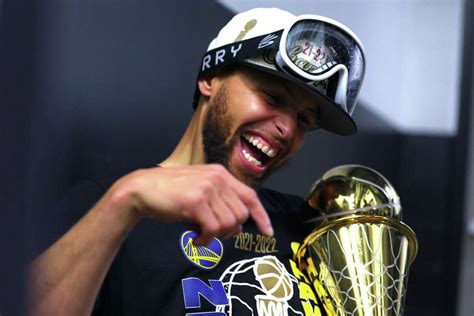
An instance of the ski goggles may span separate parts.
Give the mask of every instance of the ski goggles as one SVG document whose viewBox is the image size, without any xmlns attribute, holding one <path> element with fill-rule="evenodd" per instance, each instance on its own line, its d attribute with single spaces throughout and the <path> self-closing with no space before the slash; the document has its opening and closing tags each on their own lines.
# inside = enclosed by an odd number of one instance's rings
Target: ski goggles
<svg viewBox="0 0 474 316">
<path fill-rule="evenodd" d="M 217 70 L 237 62 L 248 65 L 277 74 L 316 92 L 320 97 L 318 101 L 319 109 L 318 126 L 335 133 L 343 135 L 355 134 L 356 126 L 351 117 L 356 104 L 356 100 L 363 80 L 365 69 L 365 60 L 363 47 L 357 36 L 348 28 L 342 24 L 329 18 L 313 15 L 303 15 L 298 17 L 285 29 L 244 40 L 231 43 L 208 51 L 203 57 L 198 78 L 214 74 Z"/>
</svg>

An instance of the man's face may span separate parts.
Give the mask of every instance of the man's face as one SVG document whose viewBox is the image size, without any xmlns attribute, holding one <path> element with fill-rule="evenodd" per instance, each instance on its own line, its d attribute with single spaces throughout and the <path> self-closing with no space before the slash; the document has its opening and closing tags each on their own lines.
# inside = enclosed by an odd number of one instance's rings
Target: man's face
<svg viewBox="0 0 474 316">
<path fill-rule="evenodd" d="M 269 74 L 249 68 L 243 67 L 227 76 L 214 78 L 212 82 L 213 87 L 203 125 L 203 143 L 205 156 L 208 163 L 220 163 L 227 167 L 232 174 L 242 181 L 254 187 L 258 187 L 265 178 L 273 171 L 284 165 L 300 148 L 303 143 L 305 133 L 315 124 L 317 110 L 309 92 L 285 80 Z"/>
</svg>

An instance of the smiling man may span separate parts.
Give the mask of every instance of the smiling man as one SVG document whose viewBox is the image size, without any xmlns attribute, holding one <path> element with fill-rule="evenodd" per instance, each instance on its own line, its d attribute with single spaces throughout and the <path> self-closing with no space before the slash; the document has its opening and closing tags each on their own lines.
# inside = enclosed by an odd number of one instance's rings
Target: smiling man
<svg viewBox="0 0 474 316">
<path fill-rule="evenodd" d="M 305 133 L 320 127 L 341 135 L 351 135 L 357 130 L 351 116 L 364 73 L 364 57 L 360 41 L 347 27 L 330 19 L 317 16 L 294 16 L 288 12 L 276 9 L 255 9 L 237 15 L 225 26 L 211 43 L 203 59 L 196 87 L 195 112 L 183 136 L 173 152 L 157 167 L 139 170 L 124 176 L 111 184 L 91 182 L 74 189 L 58 206 L 64 214 L 79 208 L 85 215 L 31 263 L 29 274 L 29 313 L 34 315 L 223 315 L 317 315 L 326 313 L 325 295 L 318 290 L 296 266 L 293 255 L 306 233 L 299 219 L 302 203 L 300 198 L 261 188 L 264 178 L 286 163 L 303 145 Z"/>
<path fill-rule="evenodd" d="M 200 120 L 199 112 L 203 112 L 202 126 L 190 133 L 195 136 L 202 137 L 203 157 L 199 157 L 198 163 L 218 163 L 226 167 L 232 174 L 245 183 L 255 188 L 260 185 L 265 176 L 281 166 L 299 149 L 303 142 L 304 134 L 311 128 L 315 126 L 317 106 L 312 102 L 311 93 L 295 84 L 286 82 L 275 76 L 254 69 L 247 66 L 242 66 L 226 69 L 226 73 L 210 79 L 203 79 L 198 82 L 198 87 L 201 95 L 210 99 L 203 98 L 197 109 L 197 115 L 193 118 Z M 168 160 L 174 160 L 174 155 L 161 164 L 165 166 Z M 183 139 L 185 144 L 192 144 L 187 139 Z"/>
</svg>

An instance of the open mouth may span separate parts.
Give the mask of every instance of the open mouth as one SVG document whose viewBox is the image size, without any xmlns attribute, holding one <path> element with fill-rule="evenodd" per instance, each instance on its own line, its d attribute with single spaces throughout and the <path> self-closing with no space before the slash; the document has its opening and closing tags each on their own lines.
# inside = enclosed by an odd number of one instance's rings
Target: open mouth
<svg viewBox="0 0 474 316">
<path fill-rule="evenodd" d="M 262 168 L 266 167 L 278 153 L 278 149 L 271 147 L 265 140 L 260 137 L 247 134 L 243 134 L 241 144 L 242 142 L 242 151 L 244 158 L 254 166 Z"/>
</svg>

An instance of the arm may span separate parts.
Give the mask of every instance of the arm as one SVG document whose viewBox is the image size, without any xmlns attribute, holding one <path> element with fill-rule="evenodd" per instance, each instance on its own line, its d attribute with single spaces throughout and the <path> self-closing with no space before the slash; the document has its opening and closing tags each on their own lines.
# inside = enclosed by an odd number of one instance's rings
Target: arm
<svg viewBox="0 0 474 316">
<path fill-rule="evenodd" d="M 225 237 L 240 232 L 241 226 L 249 216 L 253 218 L 262 232 L 268 235 L 272 234 L 269 218 L 258 200 L 254 191 L 237 180 L 218 164 L 176 168 L 156 168 L 136 171 L 117 181 L 110 189 L 82 219 L 46 251 L 33 261 L 30 267 L 28 283 L 29 293 L 29 315 L 86 315 L 91 313 L 98 292 L 112 261 L 126 236 L 141 218 L 155 218 L 162 221 L 172 222 L 185 220 L 199 227 L 200 236 L 195 240 L 195 244 L 205 244 L 211 241 L 214 236 Z"/>
</svg>

